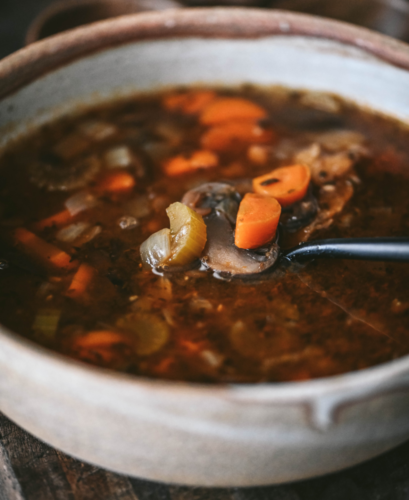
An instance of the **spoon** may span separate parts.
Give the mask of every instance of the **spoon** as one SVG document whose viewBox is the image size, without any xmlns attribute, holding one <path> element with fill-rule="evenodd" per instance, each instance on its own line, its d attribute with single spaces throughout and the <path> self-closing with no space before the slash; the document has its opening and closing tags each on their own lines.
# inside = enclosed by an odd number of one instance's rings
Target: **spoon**
<svg viewBox="0 0 409 500">
<path fill-rule="evenodd" d="M 299 244 L 298 246 L 285 250 L 281 250 L 279 259 L 283 258 L 291 262 L 302 262 L 306 260 L 321 258 L 365 260 L 378 261 L 405 262 L 409 262 L 409 237 L 373 237 L 371 238 L 364 238 L 328 239 L 311 241 Z"/>
</svg>

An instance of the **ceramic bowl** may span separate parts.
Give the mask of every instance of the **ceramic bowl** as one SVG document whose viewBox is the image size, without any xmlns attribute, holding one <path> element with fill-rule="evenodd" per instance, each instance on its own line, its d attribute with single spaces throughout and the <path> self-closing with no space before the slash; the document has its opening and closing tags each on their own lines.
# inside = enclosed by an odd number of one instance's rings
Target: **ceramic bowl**
<svg viewBox="0 0 409 500">
<path fill-rule="evenodd" d="M 376 367 L 341 376 L 297 383 L 215 386 L 150 380 L 109 372 L 66 359 L 39 347 L 2 328 L 0 332 L 0 410 L 29 432 L 55 447 L 75 457 L 117 472 L 165 482 L 213 486 L 251 486 L 291 481 L 331 472 L 360 462 L 394 447 L 409 437 L 409 357 Z M 195 83 L 235 85 L 245 82 L 336 93 L 363 106 L 409 122 L 409 46 L 351 25 L 303 15 L 242 9 L 194 9 L 142 14 L 106 21 L 65 33 L 34 44 L 0 62 L 0 148 L 31 129 L 64 114 L 116 98 L 175 85 Z"/>
</svg>

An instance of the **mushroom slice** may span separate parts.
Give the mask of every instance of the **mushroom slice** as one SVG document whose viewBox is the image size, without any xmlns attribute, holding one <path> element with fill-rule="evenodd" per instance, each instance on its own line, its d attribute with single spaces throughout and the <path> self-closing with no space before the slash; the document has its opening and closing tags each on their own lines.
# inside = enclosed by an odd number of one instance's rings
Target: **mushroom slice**
<svg viewBox="0 0 409 500">
<path fill-rule="evenodd" d="M 183 196 L 182 203 L 193 209 L 198 213 L 204 216 L 209 215 L 214 210 L 217 212 L 224 213 L 234 225 L 240 201 L 240 196 L 232 185 L 225 183 L 211 182 L 203 184 L 196 188 L 190 190 Z"/>
<path fill-rule="evenodd" d="M 183 197 L 182 202 L 204 216 L 204 221 L 207 227 L 207 242 L 201 257 L 202 264 L 213 271 L 220 277 L 242 276 L 259 274 L 270 267 L 276 262 L 279 252 L 278 246 L 275 242 L 265 247 L 255 250 L 245 250 L 237 248 L 234 243 L 234 230 L 239 204 L 241 198 L 235 187 L 227 183 L 211 182 L 202 185 L 187 192 Z"/>
<path fill-rule="evenodd" d="M 223 212 L 214 211 L 204 218 L 207 228 L 207 243 L 202 254 L 201 262 L 204 266 L 214 271 L 219 277 L 223 277 L 252 275 L 260 273 L 271 267 L 277 260 L 279 253 L 279 246 L 274 242 L 265 247 L 256 250 L 245 250 L 237 248 L 234 243 L 234 232 L 233 227 L 228 218 Z"/>
<path fill-rule="evenodd" d="M 281 226 L 283 229 L 291 233 L 297 231 L 303 227 L 305 227 L 312 222 L 318 211 L 318 203 L 310 188 L 303 199 L 287 207 L 283 208 L 280 220 Z"/>
<path fill-rule="evenodd" d="M 85 187 L 89 182 L 93 180 L 100 170 L 100 161 L 94 156 L 88 156 L 69 165 L 51 161 L 47 163 L 41 162 L 34 163 L 30 169 L 30 179 L 38 187 L 45 188 L 49 191 L 68 191 Z"/>
</svg>

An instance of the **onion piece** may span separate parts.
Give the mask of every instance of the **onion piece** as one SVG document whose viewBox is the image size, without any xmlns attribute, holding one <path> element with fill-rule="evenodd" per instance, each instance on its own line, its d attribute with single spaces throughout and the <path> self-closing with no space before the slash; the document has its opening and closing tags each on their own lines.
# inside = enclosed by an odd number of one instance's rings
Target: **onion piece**
<svg viewBox="0 0 409 500">
<path fill-rule="evenodd" d="M 88 138 L 94 141 L 98 142 L 108 138 L 116 134 L 117 128 L 113 125 L 109 123 L 95 120 L 96 121 L 88 121 L 81 124 L 78 128 L 79 132 Z"/>
<path fill-rule="evenodd" d="M 70 243 L 77 239 L 84 231 L 90 227 L 90 224 L 85 222 L 77 222 L 65 227 L 58 231 L 56 235 L 56 239 L 63 242 Z"/>
<path fill-rule="evenodd" d="M 218 368 L 223 362 L 224 361 L 224 357 L 220 354 L 216 352 L 209 350 L 203 350 L 200 354 L 201 358 L 208 364 L 214 368 Z"/>
<path fill-rule="evenodd" d="M 117 222 L 117 223 L 121 229 L 126 230 L 134 229 L 135 227 L 139 226 L 139 222 L 138 221 L 135 217 L 129 216 L 124 216 L 120 218 L 119 218 Z"/>
<path fill-rule="evenodd" d="M 74 216 L 84 211 L 94 207 L 97 203 L 96 197 L 90 193 L 86 191 L 80 191 L 66 200 L 65 206 L 68 210 L 72 216 Z"/>
<path fill-rule="evenodd" d="M 209 300 L 203 298 L 197 297 L 193 298 L 190 302 L 190 308 L 195 311 L 213 310 L 213 306 Z"/>
<path fill-rule="evenodd" d="M 105 152 L 104 157 L 104 162 L 106 167 L 110 169 L 113 168 L 125 168 L 131 166 L 133 162 L 133 156 L 131 150 L 125 145 L 121 145 L 113 148 Z"/>
<path fill-rule="evenodd" d="M 164 262 L 168 260 L 171 254 L 171 240 L 170 229 L 166 228 L 153 234 L 145 241 L 140 245 L 140 253 L 143 264 L 154 268 L 160 266 Z"/>
<path fill-rule="evenodd" d="M 89 242 L 93 239 L 99 234 L 101 233 L 102 229 L 100 225 L 97 225 L 90 228 L 83 233 L 80 238 L 76 241 L 75 246 L 81 246 Z"/>
</svg>

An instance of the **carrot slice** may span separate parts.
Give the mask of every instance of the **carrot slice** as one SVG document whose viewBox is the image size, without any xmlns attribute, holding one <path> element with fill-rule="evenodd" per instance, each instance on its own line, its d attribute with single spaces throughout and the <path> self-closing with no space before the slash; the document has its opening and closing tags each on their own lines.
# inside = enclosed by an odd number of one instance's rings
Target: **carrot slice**
<svg viewBox="0 0 409 500">
<path fill-rule="evenodd" d="M 127 172 L 117 172 L 108 175 L 104 177 L 97 187 L 97 189 L 101 190 L 108 193 L 122 193 L 127 192 L 133 189 L 136 183 L 133 176 Z"/>
<path fill-rule="evenodd" d="M 209 103 L 215 99 L 216 95 L 214 91 L 199 90 L 195 91 L 191 91 L 182 93 L 172 94 L 165 97 L 163 101 L 163 106 L 170 111 L 177 111 L 186 114 L 193 114 L 200 113 Z"/>
<path fill-rule="evenodd" d="M 77 266 L 77 262 L 73 261 L 72 260 L 71 256 L 59 248 L 45 241 L 37 236 L 33 233 L 23 228 L 17 228 L 14 232 L 15 242 L 21 244 L 26 252 L 44 264 L 56 268 L 67 270 L 73 269 Z"/>
<path fill-rule="evenodd" d="M 265 129 L 259 126 L 255 120 L 244 120 L 242 121 L 231 121 L 213 127 L 207 130 L 201 137 L 201 144 L 204 148 L 217 151 L 227 151 L 238 148 L 244 148 L 251 144 L 258 144 L 269 143 L 273 141 L 275 136 L 271 129 Z"/>
<path fill-rule="evenodd" d="M 293 166 L 282 167 L 274 170 L 268 174 L 253 179 L 253 188 L 256 193 L 269 195 L 277 199 L 280 204 L 284 207 L 288 206 L 300 200 L 306 195 L 311 177 L 310 169 L 304 165 L 291 165 Z"/>
<path fill-rule="evenodd" d="M 81 337 L 75 339 L 74 344 L 71 348 L 73 353 L 77 358 L 99 365 L 109 367 L 120 367 L 131 352 L 131 343 L 130 339 L 119 333 L 112 331 L 92 331 Z M 119 345 L 123 348 L 118 350 Z M 122 350 L 125 346 L 126 350 Z"/>
<path fill-rule="evenodd" d="M 93 278 L 95 274 L 95 270 L 90 266 L 88 264 L 82 263 L 75 274 L 69 288 L 66 293 L 70 297 L 76 299 L 83 297 Z"/>
<path fill-rule="evenodd" d="M 54 226 L 59 227 L 71 221 L 73 217 L 68 210 L 63 210 L 65 211 L 60 212 L 40 221 L 35 224 L 35 227 L 40 230 L 50 227 Z"/>
<path fill-rule="evenodd" d="M 120 343 L 125 343 L 129 344 L 132 342 L 127 337 L 120 333 L 112 331 L 92 331 L 83 336 L 79 337 L 75 339 L 75 344 L 79 347 L 85 348 L 102 347 L 108 347 Z"/>
<path fill-rule="evenodd" d="M 241 201 L 237 217 L 235 237 L 235 245 L 240 248 L 247 249 L 260 247 L 274 238 L 278 225 L 281 212 L 281 207 L 275 198 L 254 193 L 247 193 Z"/>
<path fill-rule="evenodd" d="M 246 99 L 240 98 L 218 98 L 205 107 L 200 117 L 200 122 L 205 125 L 216 125 L 235 120 L 252 120 L 256 121 L 266 117 L 267 113 L 262 107 Z"/>
<path fill-rule="evenodd" d="M 211 151 L 207 150 L 199 150 L 194 153 L 188 158 L 181 155 L 172 158 L 163 164 L 163 169 L 168 176 L 177 176 L 186 173 L 190 173 L 200 169 L 204 169 L 216 167 L 219 162 L 217 155 Z"/>
</svg>

